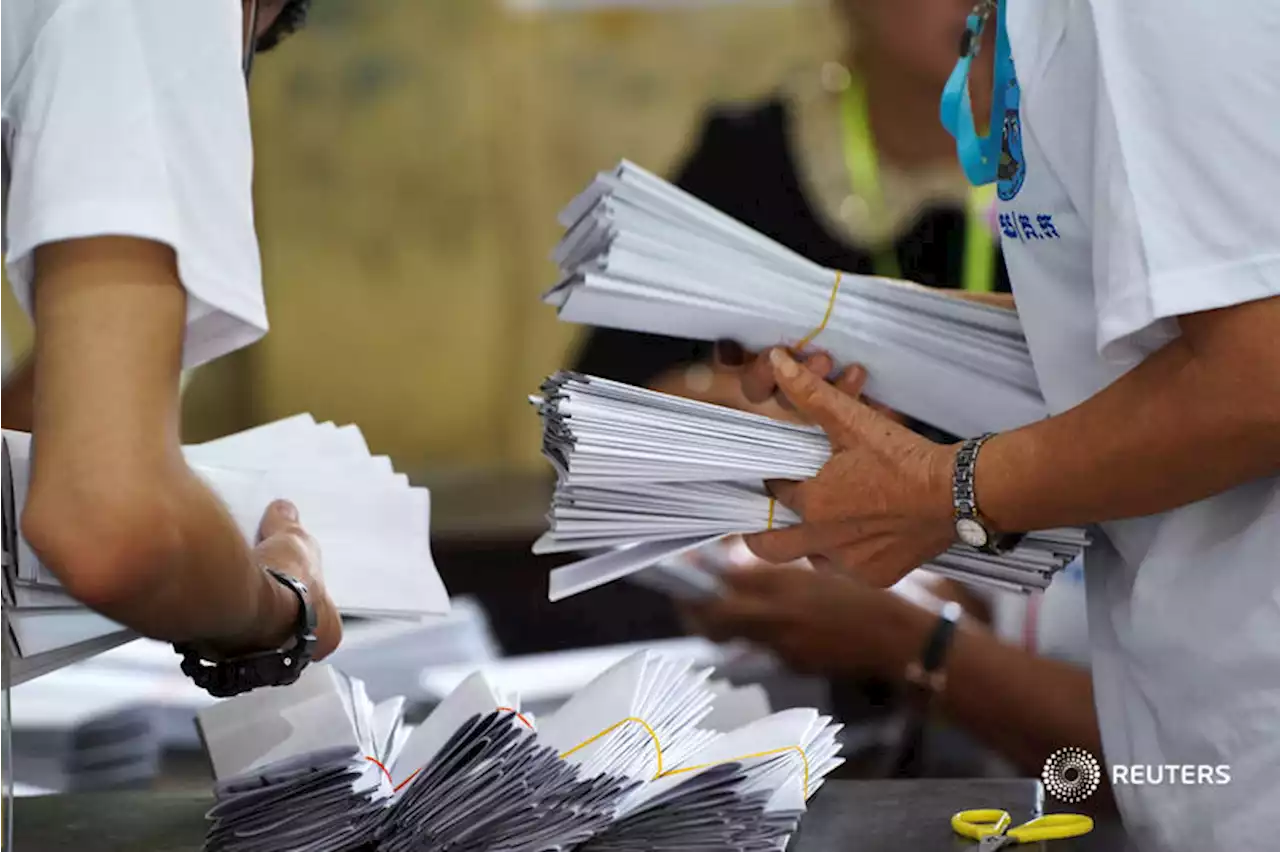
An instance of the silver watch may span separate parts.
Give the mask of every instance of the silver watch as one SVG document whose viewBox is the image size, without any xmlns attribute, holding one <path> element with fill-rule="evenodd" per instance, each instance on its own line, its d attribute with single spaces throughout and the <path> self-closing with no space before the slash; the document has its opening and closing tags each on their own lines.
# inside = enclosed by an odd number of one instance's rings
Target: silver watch
<svg viewBox="0 0 1280 852">
<path fill-rule="evenodd" d="M 1020 534 L 998 534 L 982 515 L 977 506 L 974 482 L 974 474 L 979 450 L 995 433 L 988 433 L 978 437 L 965 440 L 956 454 L 953 482 L 953 503 L 956 537 L 963 543 L 978 550 L 989 553 L 1001 553 L 1010 550 L 1024 537 Z"/>
</svg>

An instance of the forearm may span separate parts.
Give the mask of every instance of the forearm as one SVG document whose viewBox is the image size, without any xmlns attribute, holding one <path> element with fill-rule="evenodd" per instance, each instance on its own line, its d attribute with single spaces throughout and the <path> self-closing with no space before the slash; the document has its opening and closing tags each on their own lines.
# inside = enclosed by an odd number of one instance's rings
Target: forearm
<svg viewBox="0 0 1280 852">
<path fill-rule="evenodd" d="M 1 425 L 6 429 L 28 432 L 32 429 L 34 379 L 34 361 L 29 355 L 5 378 L 3 386 Z"/>
<path fill-rule="evenodd" d="M 1261 344 L 1232 357 L 1192 343 L 1185 335 L 1169 344 L 1113 384 L 1075 408 L 1036 424 L 992 438 L 979 455 L 975 478 L 979 506 L 997 528 L 1014 531 L 1075 525 L 1154 514 L 1203 499 L 1238 485 L 1280 472 L 1280 346 L 1274 342 Z"/>
<path fill-rule="evenodd" d="M 1069 745 L 1084 748 L 1097 756 L 1101 754 L 1100 734 L 1095 713 L 1090 673 L 1067 663 L 1036 656 L 999 640 L 984 626 L 960 623 L 945 662 L 946 683 L 937 700 L 945 715 L 1025 772 L 1038 775 L 1045 760 L 1055 749 Z M 883 664 L 880 673 L 899 681 L 935 626 L 937 615 L 919 607 L 901 606 L 885 619 Z"/>
<path fill-rule="evenodd" d="M 35 438 L 28 495 L 22 518 L 23 531 L 36 553 L 74 597 L 144 635 L 167 640 L 212 640 L 221 647 L 251 644 L 289 619 L 271 620 L 288 593 L 252 562 L 247 542 L 216 498 L 186 465 L 180 447 L 178 389 L 185 320 L 185 293 L 178 282 L 173 254 L 167 247 L 135 241 L 106 238 L 45 246 L 37 253 L 36 343 L 32 434 Z"/>
<path fill-rule="evenodd" d="M 204 641 L 226 651 L 269 647 L 289 622 L 290 594 L 256 565 L 246 540 L 215 496 L 185 466 L 163 473 L 133 474 L 108 496 L 92 485 L 94 478 L 86 477 L 87 488 L 60 481 L 56 474 L 46 477 L 32 493 L 22 519 L 24 532 L 43 562 L 73 596 L 110 618 L 146 636 L 167 641 Z"/>
</svg>

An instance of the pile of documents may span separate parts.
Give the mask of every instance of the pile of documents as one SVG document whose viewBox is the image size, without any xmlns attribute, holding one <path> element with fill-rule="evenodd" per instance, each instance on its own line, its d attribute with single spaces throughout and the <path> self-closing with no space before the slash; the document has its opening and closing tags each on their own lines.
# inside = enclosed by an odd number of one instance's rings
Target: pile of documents
<svg viewBox="0 0 1280 852">
<path fill-rule="evenodd" d="M 769 714 L 757 691 L 717 684 L 687 661 L 641 650 L 605 670 L 551 715 L 539 719 L 521 709 L 519 696 L 507 694 L 478 672 L 465 680 L 415 728 L 403 722 L 403 699 L 371 704 L 360 683 L 323 664 L 311 666 L 294 685 L 242 695 L 201 711 L 197 721 L 218 781 L 207 852 L 345 852 L 363 847 L 388 852 L 428 849 L 475 850 L 646 850 L 675 847 L 701 850 L 782 849 L 826 775 L 841 763 L 835 725 L 814 710 L 804 708 Z M 728 733 L 707 724 L 714 719 L 735 721 Z"/>
<path fill-rule="evenodd" d="M 310 415 L 299 415 L 216 440 L 183 448 L 190 466 L 222 500 L 249 542 L 253 542 L 264 510 L 274 499 L 287 498 L 298 507 L 302 524 L 321 546 L 326 588 L 342 614 L 380 618 L 417 619 L 450 611 L 448 595 L 435 568 L 429 544 L 430 492 L 409 485 L 407 477 L 395 472 L 388 457 L 372 455 L 358 427 L 316 422 Z M 120 645 L 136 637 L 122 626 L 87 609 L 68 596 L 22 537 L 19 523 L 27 494 L 33 442 L 29 433 L 3 431 L 4 633 L 7 678 L 12 685 Z"/>
<path fill-rule="evenodd" d="M 567 231 L 553 253 L 563 278 L 544 298 L 569 322 L 698 340 L 732 339 L 751 349 L 800 344 L 827 351 L 842 365 L 860 363 L 868 369 L 867 395 L 899 411 L 960 437 L 1015 428 L 1047 416 L 1026 343 L 1015 311 L 963 300 L 922 286 L 884 278 L 855 275 L 821 267 L 625 160 L 611 173 L 603 173 L 561 213 L 560 221 Z"/>
<path fill-rule="evenodd" d="M 550 528 L 535 544 L 534 553 L 607 551 L 552 571 L 550 597 L 554 601 L 658 565 L 656 582 L 668 581 L 669 592 L 686 597 L 717 592 L 716 572 L 682 568 L 664 561 L 734 534 L 758 532 L 798 524 L 800 518 L 770 496 L 763 483 L 769 479 L 806 480 L 818 473 L 832 453 L 822 430 L 597 378 L 562 372 L 550 377 L 535 398 L 543 425 L 543 452 L 555 468 L 558 480 L 549 516 Z M 1085 530 L 1066 528 L 1032 532 L 1013 551 L 994 556 L 957 544 L 922 567 L 940 575 L 1015 591 L 1042 588 L 1089 543 Z"/>
</svg>

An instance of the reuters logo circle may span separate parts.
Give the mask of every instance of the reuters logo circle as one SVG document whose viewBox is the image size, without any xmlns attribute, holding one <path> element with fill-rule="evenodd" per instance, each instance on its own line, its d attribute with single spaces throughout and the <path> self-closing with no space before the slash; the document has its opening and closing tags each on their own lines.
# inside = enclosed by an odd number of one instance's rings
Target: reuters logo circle
<svg viewBox="0 0 1280 852">
<path fill-rule="evenodd" d="M 1043 765 L 1042 780 L 1047 790 L 1055 799 L 1067 803 L 1081 802 L 1096 792 L 1101 780 L 1101 768 L 1099 762 L 1086 750 L 1074 747 L 1065 747 L 1057 750 L 1050 755 Z"/>
</svg>

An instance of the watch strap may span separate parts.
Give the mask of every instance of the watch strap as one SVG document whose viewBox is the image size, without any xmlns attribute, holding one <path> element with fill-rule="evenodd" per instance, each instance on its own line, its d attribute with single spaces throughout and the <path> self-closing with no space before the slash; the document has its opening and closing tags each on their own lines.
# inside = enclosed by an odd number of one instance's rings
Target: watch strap
<svg viewBox="0 0 1280 852">
<path fill-rule="evenodd" d="M 1004 553 L 1016 546 L 1025 535 L 1021 533 L 996 533 L 982 514 L 977 504 L 975 474 L 978 454 L 983 446 L 996 433 L 988 433 L 963 441 L 956 455 L 953 477 L 953 508 L 958 530 L 961 522 L 979 525 L 986 535 L 986 542 L 975 549 L 992 554 Z"/>
<path fill-rule="evenodd" d="M 216 697 L 229 697 L 266 686 L 282 686 L 296 682 L 311 660 L 316 640 L 317 615 L 305 583 L 280 571 L 267 567 L 266 572 L 293 593 L 299 601 L 298 614 L 291 639 L 281 648 L 244 655 L 224 660 L 207 660 L 190 644 L 175 645 L 175 650 L 183 656 L 181 670 L 197 685 Z"/>
<path fill-rule="evenodd" d="M 908 682 L 925 690 L 925 696 L 930 698 L 945 686 L 944 664 L 959 619 L 963 611 L 959 604 L 951 600 L 943 606 L 938 619 L 921 652 L 919 660 L 908 665 L 906 675 Z"/>
<path fill-rule="evenodd" d="M 958 518 L 979 518 L 974 481 L 978 453 L 982 447 L 990 438 L 994 437 L 994 433 L 988 433 L 963 441 L 956 455 L 953 477 L 953 505 Z"/>
<path fill-rule="evenodd" d="M 945 686 L 944 665 L 962 609 L 958 603 L 948 602 L 943 608 L 921 651 L 919 659 L 909 664 L 904 674 L 907 686 L 906 702 L 902 709 L 896 745 L 889 754 L 883 773 L 886 777 L 921 777 L 926 763 L 926 750 L 930 707 L 934 698 Z"/>
</svg>

